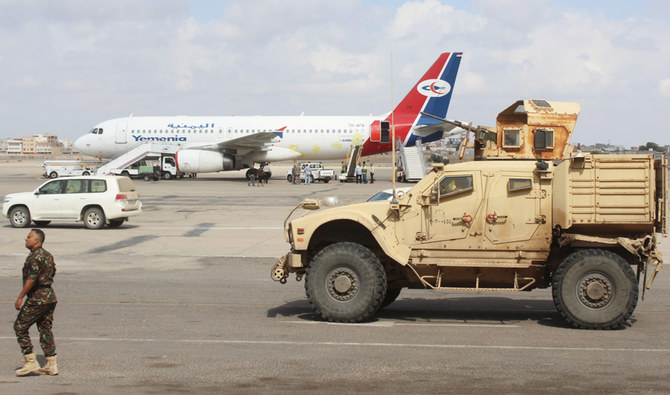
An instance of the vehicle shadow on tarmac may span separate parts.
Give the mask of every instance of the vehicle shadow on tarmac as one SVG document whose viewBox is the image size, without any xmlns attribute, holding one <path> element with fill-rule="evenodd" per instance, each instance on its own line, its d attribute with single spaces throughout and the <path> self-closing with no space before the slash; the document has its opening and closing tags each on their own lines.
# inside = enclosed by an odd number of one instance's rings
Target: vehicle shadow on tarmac
<svg viewBox="0 0 670 395">
<path fill-rule="evenodd" d="M 434 299 L 414 298 L 401 298 L 378 312 L 371 322 L 382 321 L 413 322 L 427 322 L 451 324 L 457 323 L 466 324 L 512 324 L 525 321 L 533 321 L 540 325 L 558 328 L 571 328 L 555 308 L 552 300 L 516 299 L 504 297 L 473 297 Z M 274 318 L 278 316 L 295 318 L 307 321 L 324 321 L 321 317 L 315 314 L 313 309 L 306 299 L 289 301 L 282 305 L 268 310 L 267 317 Z"/>
</svg>

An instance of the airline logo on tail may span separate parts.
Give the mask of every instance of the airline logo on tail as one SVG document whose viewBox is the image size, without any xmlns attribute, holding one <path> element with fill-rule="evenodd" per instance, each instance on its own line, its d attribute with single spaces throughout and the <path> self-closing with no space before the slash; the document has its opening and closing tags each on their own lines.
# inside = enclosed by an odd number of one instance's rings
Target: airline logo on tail
<svg viewBox="0 0 670 395">
<path fill-rule="evenodd" d="M 438 125 L 441 121 L 429 116 L 423 115 L 425 113 L 440 118 L 446 117 L 461 59 L 463 53 L 459 52 L 450 53 L 442 53 L 397 106 L 384 120 L 394 126 L 396 139 L 401 140 L 405 146 L 414 145 L 419 138 L 424 143 L 441 139 L 443 134 Z M 363 147 L 363 155 L 369 155 L 389 151 L 391 147 L 390 143 L 367 140 Z"/>
<path fill-rule="evenodd" d="M 451 91 L 451 85 L 446 81 L 438 79 L 432 79 L 423 81 L 417 84 L 417 89 L 419 93 L 427 97 L 439 97 L 443 96 L 447 94 Z"/>
</svg>

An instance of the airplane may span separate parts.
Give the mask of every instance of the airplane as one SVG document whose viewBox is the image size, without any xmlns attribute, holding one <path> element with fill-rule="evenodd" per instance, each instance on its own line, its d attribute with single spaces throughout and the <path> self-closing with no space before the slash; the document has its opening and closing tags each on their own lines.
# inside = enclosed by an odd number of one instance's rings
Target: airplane
<svg viewBox="0 0 670 395">
<path fill-rule="evenodd" d="M 186 173 L 213 172 L 251 168 L 257 163 L 291 160 L 322 160 L 345 159 L 351 145 L 362 145 L 361 157 L 392 151 L 391 137 L 394 125 L 396 140 L 407 146 L 415 145 L 418 138 L 423 143 L 437 140 L 457 132 L 454 125 L 444 121 L 447 112 L 463 52 L 442 53 L 392 112 L 378 116 L 149 116 L 116 118 L 99 123 L 88 133 L 78 138 L 73 145 L 82 153 L 100 158 L 115 158 L 142 144 L 150 143 L 178 145 L 175 160 L 179 171 Z"/>
</svg>

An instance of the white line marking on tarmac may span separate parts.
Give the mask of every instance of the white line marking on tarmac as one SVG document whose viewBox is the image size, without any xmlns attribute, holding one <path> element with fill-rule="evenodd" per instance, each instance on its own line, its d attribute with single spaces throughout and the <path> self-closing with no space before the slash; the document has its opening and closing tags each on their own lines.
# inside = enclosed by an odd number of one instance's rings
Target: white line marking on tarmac
<svg viewBox="0 0 670 395">
<path fill-rule="evenodd" d="M 582 352 L 586 351 L 607 352 L 632 352 L 655 353 L 670 353 L 670 348 L 615 348 L 593 347 L 561 347 L 539 346 L 519 346 L 452 344 L 430 344 L 408 343 L 370 343 L 358 342 L 282 341 L 242 340 L 188 339 L 167 339 L 145 338 L 101 338 L 57 337 L 58 341 L 122 342 L 149 343 L 155 343 L 214 344 L 230 344 L 275 346 L 333 346 L 337 347 L 346 346 L 374 347 L 385 348 L 419 348 L 442 349 L 481 349 L 504 350 L 559 351 L 573 351 Z M 15 341 L 16 337 L 0 337 L 0 340 L 10 340 Z"/>
<path fill-rule="evenodd" d="M 358 326 L 386 327 L 401 326 L 421 326 L 444 327 L 473 327 L 496 328 L 518 328 L 520 325 L 498 324 L 479 324 L 457 323 L 401 323 L 390 321 L 382 321 L 362 323 L 337 323 L 318 321 L 281 321 L 282 323 L 295 324 L 306 324 L 311 325 L 316 324 L 335 325 Z"/>
</svg>

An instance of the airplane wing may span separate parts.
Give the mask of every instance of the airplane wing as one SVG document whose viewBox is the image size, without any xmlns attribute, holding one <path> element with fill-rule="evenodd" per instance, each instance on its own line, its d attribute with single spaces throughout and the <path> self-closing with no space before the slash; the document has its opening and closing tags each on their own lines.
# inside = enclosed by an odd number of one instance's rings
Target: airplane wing
<svg viewBox="0 0 670 395">
<path fill-rule="evenodd" d="M 238 154 L 244 154 L 253 151 L 262 151 L 273 142 L 272 141 L 281 137 L 276 132 L 258 132 L 258 133 L 247 135 L 241 137 L 208 144 L 188 147 L 188 149 L 197 149 L 214 151 L 225 152 L 233 151 Z"/>
</svg>

